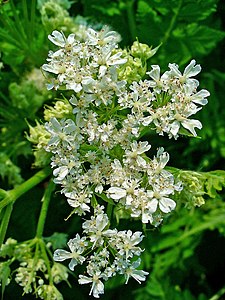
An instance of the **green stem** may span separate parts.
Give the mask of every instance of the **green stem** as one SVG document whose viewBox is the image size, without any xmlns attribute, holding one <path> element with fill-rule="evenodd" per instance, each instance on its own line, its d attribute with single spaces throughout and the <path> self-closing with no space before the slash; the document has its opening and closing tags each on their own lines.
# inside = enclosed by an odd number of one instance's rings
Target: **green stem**
<svg viewBox="0 0 225 300">
<path fill-rule="evenodd" d="M 44 226 L 47 214 L 50 201 L 52 192 L 54 191 L 55 187 L 55 185 L 52 180 L 51 180 L 48 185 L 43 196 L 42 201 L 43 202 L 42 205 L 40 214 L 37 227 L 36 236 L 37 238 L 41 239 L 43 234 Z"/>
<path fill-rule="evenodd" d="M 170 24 L 167 31 L 166 32 L 161 42 L 164 43 L 167 41 L 170 36 L 171 32 L 173 29 L 178 16 L 183 3 L 183 0 L 180 0 L 176 9 L 174 9 L 175 12 L 172 19 L 171 20 Z"/>
<path fill-rule="evenodd" d="M 38 172 L 33 176 L 23 183 L 17 187 L 14 188 L 14 189 L 7 192 L 7 196 L 1 201 L 0 202 L 0 211 L 6 206 L 10 204 L 15 202 L 17 199 L 28 191 L 41 182 L 51 174 L 51 168 L 49 167 L 47 167 L 42 170 Z"/>
<path fill-rule="evenodd" d="M 110 202 L 109 204 L 108 202 L 106 212 L 109 219 L 110 221 L 111 219 L 113 210 L 113 206 Z"/>
<path fill-rule="evenodd" d="M 12 203 L 8 205 L 5 209 L 5 211 L 2 211 L 3 215 L 2 222 L 1 220 L 0 233 L 0 248 L 5 238 L 6 233 L 8 226 L 9 222 L 13 207 L 13 204 Z"/>
<path fill-rule="evenodd" d="M 213 296 L 208 300 L 218 300 L 222 299 L 221 296 L 223 296 L 225 293 L 225 287 L 222 288 Z"/>
<path fill-rule="evenodd" d="M 133 8 L 135 0 L 131 0 L 126 2 L 127 13 L 128 21 L 129 28 L 132 41 L 135 41 L 137 36 L 137 32 L 135 19 L 134 12 L 134 6 Z"/>
<path fill-rule="evenodd" d="M 49 284 L 52 285 L 53 285 L 53 279 L 52 275 L 51 268 L 48 256 L 46 252 L 46 246 L 43 240 L 40 240 L 39 243 L 41 250 L 42 256 L 46 264 L 47 269 L 49 277 L 48 280 L 49 280 Z"/>
<path fill-rule="evenodd" d="M 5 189 L 0 189 L 0 197 L 3 198 L 7 196 L 7 191 L 3 190 Z"/>
</svg>

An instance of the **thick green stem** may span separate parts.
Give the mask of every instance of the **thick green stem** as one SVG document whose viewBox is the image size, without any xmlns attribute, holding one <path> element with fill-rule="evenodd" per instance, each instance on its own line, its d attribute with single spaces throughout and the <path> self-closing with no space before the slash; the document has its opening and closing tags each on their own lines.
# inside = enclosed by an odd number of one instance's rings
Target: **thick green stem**
<svg viewBox="0 0 225 300">
<path fill-rule="evenodd" d="M 0 198 L 5 198 L 7 195 L 7 191 L 3 190 L 5 189 L 0 189 Z"/>
<path fill-rule="evenodd" d="M 14 203 L 20 196 L 24 194 L 35 186 L 41 182 L 51 174 L 51 169 L 50 167 L 46 167 L 46 168 L 38 172 L 32 177 L 14 189 L 7 192 L 7 196 L 1 201 L 0 202 L 0 211 L 6 206 L 9 204 Z"/>
<path fill-rule="evenodd" d="M 51 195 L 55 188 L 55 185 L 52 180 L 51 180 L 48 185 L 43 196 L 42 201 L 42 205 L 40 214 L 37 227 L 36 236 L 36 237 L 41 239 L 43 234 L 44 226 L 46 218 L 49 205 L 51 197 Z"/>
<path fill-rule="evenodd" d="M 137 37 L 137 32 L 135 19 L 134 12 L 134 6 L 133 8 L 135 0 L 130 0 L 126 2 L 127 13 L 128 21 L 129 28 L 132 41 L 135 41 Z"/>
<path fill-rule="evenodd" d="M 12 203 L 8 205 L 2 213 L 3 215 L 3 217 L 1 221 L 0 232 L 0 248 L 5 238 L 6 233 L 8 226 L 9 222 L 13 207 L 13 204 Z"/>
</svg>

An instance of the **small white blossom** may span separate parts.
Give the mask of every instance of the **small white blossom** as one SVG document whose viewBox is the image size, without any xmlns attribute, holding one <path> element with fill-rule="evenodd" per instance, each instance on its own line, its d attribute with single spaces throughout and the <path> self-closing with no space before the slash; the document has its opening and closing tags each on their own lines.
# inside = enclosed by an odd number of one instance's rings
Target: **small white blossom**
<svg viewBox="0 0 225 300">
<path fill-rule="evenodd" d="M 76 238 L 72 239 L 69 240 L 68 244 L 67 244 L 71 252 L 61 249 L 57 249 L 54 253 L 53 258 L 55 261 L 63 261 L 67 259 L 71 259 L 70 263 L 69 264 L 69 268 L 73 271 L 75 266 L 78 264 L 83 264 L 84 260 L 85 262 L 85 257 L 81 255 L 84 251 L 86 247 L 88 244 L 85 237 L 81 238 L 80 237 L 78 233 L 76 236 Z"/>
<path fill-rule="evenodd" d="M 100 280 L 102 276 L 103 275 L 99 272 L 96 272 L 92 274 L 89 274 L 93 277 L 89 277 L 84 275 L 79 275 L 79 281 L 78 279 L 79 284 L 87 284 L 92 283 L 91 289 L 89 295 L 94 294 L 92 295 L 96 298 L 99 298 L 99 294 L 104 294 L 104 285 L 102 281 Z"/>
<path fill-rule="evenodd" d="M 140 266 L 141 261 L 140 257 L 138 260 L 132 263 L 130 263 L 124 264 L 123 268 L 121 269 L 120 273 L 125 275 L 126 280 L 125 284 L 127 284 L 130 277 L 134 278 L 140 285 L 141 283 L 141 282 L 146 280 L 146 275 L 150 274 L 149 273 L 145 271 L 136 269 Z"/>
</svg>

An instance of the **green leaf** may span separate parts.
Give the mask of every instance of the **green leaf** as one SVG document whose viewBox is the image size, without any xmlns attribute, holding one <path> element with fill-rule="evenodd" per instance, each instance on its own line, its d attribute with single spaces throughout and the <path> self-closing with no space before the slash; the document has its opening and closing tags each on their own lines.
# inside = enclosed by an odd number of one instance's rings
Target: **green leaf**
<svg viewBox="0 0 225 300">
<path fill-rule="evenodd" d="M 217 2 L 219 1 L 211 0 L 206 1 L 204 0 L 197 0 L 199 1 L 194 0 L 190 0 L 188 1 L 184 1 L 184 4 L 180 10 L 179 17 L 180 20 L 185 19 L 190 21 L 188 22 L 195 22 L 206 19 L 209 16 L 216 11 L 217 7 Z"/>
<path fill-rule="evenodd" d="M 225 37 L 225 33 L 221 31 L 214 29 L 204 25 L 200 25 L 197 23 L 192 23 L 185 26 L 180 26 L 175 29 L 172 34 L 174 38 L 170 41 L 174 43 L 177 39 L 181 44 L 186 45 L 192 55 L 192 56 L 201 55 L 205 55 L 209 53 L 216 45 L 217 43 Z"/>
<path fill-rule="evenodd" d="M 165 295 L 164 290 L 161 283 L 154 277 L 151 277 L 151 278 L 147 285 L 146 290 L 147 291 L 149 295 L 153 296 L 157 296 L 160 299 L 165 299 Z"/>
<path fill-rule="evenodd" d="M 225 185 L 225 171 L 221 170 L 217 171 L 207 172 L 207 179 L 205 183 L 206 191 L 206 192 L 211 198 L 215 198 L 218 194 L 217 191 L 221 191 L 222 189 Z"/>
<path fill-rule="evenodd" d="M 2 298 L 3 300 L 3 295 L 10 276 L 11 270 L 7 262 L 6 263 L 2 263 L 0 267 L 1 268 L 0 272 L 1 270 L 0 278 L 2 289 Z"/>
<path fill-rule="evenodd" d="M 114 205 L 115 205 L 114 201 L 106 196 L 105 194 L 101 193 L 102 194 L 98 193 L 95 193 L 96 195 L 97 196 L 106 202 L 111 204 Z"/>
<path fill-rule="evenodd" d="M 138 1 L 136 17 L 137 27 L 139 41 L 145 43 L 153 45 L 158 44 L 162 42 L 162 46 L 159 52 L 152 58 L 152 62 L 160 65 L 164 67 L 170 62 L 176 62 L 180 64 L 185 64 L 194 57 L 199 56 L 207 55 L 211 50 L 215 48 L 216 44 L 225 37 L 225 33 L 224 32 L 214 28 L 215 24 L 210 22 L 209 17 L 216 11 L 217 0 L 212 0 L 208 1 L 200 0 L 196 1 L 192 0 L 183 0 L 177 1 L 173 0 L 167 1 L 160 0 L 144 1 Z M 204 20 L 204 25 L 202 22 Z"/>
<path fill-rule="evenodd" d="M 54 234 L 49 237 L 46 237 L 44 238 L 46 242 L 50 242 L 52 245 L 53 250 L 57 250 L 56 249 L 65 247 L 66 244 L 68 239 L 68 234 L 55 232 Z"/>
</svg>

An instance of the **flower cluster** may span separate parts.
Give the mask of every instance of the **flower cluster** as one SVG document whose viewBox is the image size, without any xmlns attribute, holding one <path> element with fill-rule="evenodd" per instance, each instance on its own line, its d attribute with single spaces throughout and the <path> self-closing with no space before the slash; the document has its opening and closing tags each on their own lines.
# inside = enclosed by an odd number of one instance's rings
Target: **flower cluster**
<svg viewBox="0 0 225 300">
<path fill-rule="evenodd" d="M 109 229 L 109 218 L 104 211 L 104 206 L 98 206 L 104 201 L 135 218 L 155 226 L 161 223 L 164 215 L 176 209 L 175 194 L 182 190 L 182 185 L 167 168 L 169 154 L 160 146 L 153 158 L 149 158 L 150 143 L 144 139 L 144 132 L 148 129 L 160 135 L 166 134 L 171 138 L 177 139 L 180 133 L 189 131 L 196 137 L 195 128 L 202 128 L 200 121 L 188 118 L 201 109 L 207 102 L 208 91 L 204 90 L 197 91 L 199 83 L 193 77 L 200 72 L 201 68 L 193 59 L 182 74 L 176 64 L 169 64 L 169 70 L 160 76 L 160 66 L 152 65 L 152 70 L 146 73 L 146 60 L 156 52 L 158 47 L 152 50 L 146 45 L 135 42 L 130 51 L 120 49 L 118 45 L 120 38 L 119 34 L 105 26 L 98 32 L 88 27 L 82 38 L 75 34 L 71 34 L 66 38 L 62 32 L 54 31 L 48 38 L 59 48 L 56 52 L 50 51 L 47 61 L 42 68 L 45 72 L 48 80 L 47 88 L 69 90 L 70 98 L 55 102 L 54 108 L 46 107 L 44 115 L 45 125 L 39 125 L 38 134 L 32 129 L 30 139 L 35 141 L 39 150 L 44 148 L 51 156 L 51 167 L 53 168 L 54 182 L 61 186 L 61 193 L 65 195 L 68 203 L 73 209 L 72 214 L 85 215 L 91 213 L 91 207 L 95 207 L 94 214 L 91 218 L 83 223 L 83 236 L 77 235 L 67 243 L 70 251 L 59 249 L 54 252 L 54 260 L 59 261 L 70 259 L 69 267 L 73 272 L 75 265 L 86 265 L 86 275 L 79 275 L 79 284 L 92 283 L 90 294 L 97 298 L 104 293 L 104 282 L 117 274 L 123 274 L 127 281 L 131 276 L 139 282 L 144 281 L 147 272 L 137 269 L 141 262 L 139 257 L 136 261 L 134 256 L 140 256 L 142 249 L 137 245 L 144 239 L 140 231 L 134 233 L 130 230 L 121 231 Z"/>
<path fill-rule="evenodd" d="M 207 104 L 208 91 L 204 89 L 197 92 L 197 88 L 199 84 L 198 80 L 191 78 L 201 71 L 200 65 L 194 65 L 197 63 L 193 59 L 185 69 L 183 75 L 179 70 L 177 64 L 169 64 L 169 71 L 167 71 L 160 77 L 160 67 L 157 65 L 152 65 L 152 70 L 146 73 L 150 78 L 143 81 L 133 82 L 130 87 L 130 91 L 121 95 L 118 100 L 121 108 L 127 108 L 131 109 L 132 115 L 137 121 L 139 125 L 148 126 L 155 130 L 159 135 L 163 135 L 165 132 L 171 138 L 178 138 L 181 126 L 196 136 L 195 128 L 201 129 L 202 125 L 199 120 L 189 119 L 190 116 L 197 113 L 202 108 L 198 105 L 203 105 Z"/>
<path fill-rule="evenodd" d="M 67 281 L 68 275 L 68 271 L 66 267 L 61 264 L 55 263 L 54 264 L 51 269 L 51 275 L 53 280 L 53 284 L 48 284 L 49 276 L 47 268 L 46 263 L 43 259 L 37 259 L 31 258 L 25 260 L 21 262 L 19 267 L 16 271 L 16 275 L 15 280 L 19 285 L 23 287 L 24 293 L 30 293 L 35 292 L 42 300 L 47 298 L 41 295 L 44 294 L 44 289 L 52 289 L 55 293 L 61 295 L 57 289 L 54 285 L 59 283 L 63 281 Z M 51 299 L 60 299 L 56 297 L 54 297 L 53 294 Z"/>
<path fill-rule="evenodd" d="M 73 272 L 76 265 L 86 263 L 86 275 L 79 275 L 79 280 L 77 281 L 81 284 L 91 284 L 90 296 L 92 293 L 95 298 L 99 298 L 99 294 L 104 294 L 104 282 L 117 274 L 121 274 L 125 276 L 126 284 L 131 277 L 140 283 L 145 280 L 145 276 L 149 273 L 142 270 L 137 269 L 141 262 L 140 258 L 134 260 L 136 256 L 139 256 L 143 250 L 137 245 L 142 241 L 143 237 L 142 233 L 138 231 L 133 233 L 131 230 L 123 231 L 118 231 L 117 229 L 109 230 L 109 220 L 107 214 L 104 213 L 104 207 L 99 205 L 94 209 L 94 214 L 91 219 L 84 222 L 82 226 L 84 234 L 81 238 L 77 233 L 75 238 L 69 240 L 68 245 L 70 252 L 62 249 L 57 249 L 54 253 L 54 260 L 59 261 L 63 261 L 67 259 L 71 259 L 69 267 Z"/>
<path fill-rule="evenodd" d="M 173 175 L 164 169 L 169 159 L 168 153 L 164 152 L 163 148 L 159 148 L 156 156 L 151 160 L 147 161 L 140 155 L 151 149 L 147 142 L 141 142 L 137 143 L 136 141 L 131 144 L 130 149 L 125 151 L 122 165 L 119 160 L 114 160 L 110 177 L 111 187 L 106 191 L 109 197 L 123 204 L 131 213 L 131 217 L 140 217 L 143 223 L 151 223 L 157 225 L 159 218 L 162 219 L 162 213 L 167 213 L 174 209 L 176 205 L 175 201 L 171 197 L 175 191 L 181 191 L 182 187 L 180 182 L 175 183 Z"/>
<path fill-rule="evenodd" d="M 122 52 L 118 51 L 114 54 L 111 52 L 116 49 L 116 45 L 120 38 L 116 32 L 112 31 L 107 31 L 107 28 L 104 28 L 98 33 L 89 27 L 87 34 L 87 38 L 86 42 L 81 42 L 75 38 L 75 34 L 70 34 L 67 39 L 61 32 L 53 31 L 52 35 L 49 35 L 49 39 L 56 45 L 60 47 L 59 51 L 49 53 L 48 64 L 44 64 L 41 68 L 45 71 L 55 74 L 57 76 L 48 85 L 48 89 L 63 87 L 68 90 L 72 90 L 77 93 L 80 93 L 80 97 L 86 106 L 90 103 L 94 101 L 96 105 L 100 105 L 102 102 L 106 104 L 111 102 L 114 94 L 111 90 L 115 90 L 119 94 L 121 89 L 124 85 L 124 82 L 117 82 L 116 65 L 122 64 L 126 62 L 126 59 L 121 58 Z"/>
<path fill-rule="evenodd" d="M 15 274 L 15 282 L 21 286 L 24 294 L 33 293 L 42 299 L 60 300 L 64 298 L 58 290 L 55 285 L 63 281 L 67 282 L 68 274 L 68 269 L 64 266 L 54 261 L 50 261 L 46 252 L 48 246 L 43 243 L 43 241 L 35 238 L 29 241 L 19 243 L 15 240 L 10 238 L 0 247 L 0 257 L 6 260 L 0 263 L 0 283 L 7 284 L 12 280 L 12 274 Z M 15 261 L 16 259 L 19 264 L 15 270 L 11 273 L 11 267 Z"/>
<path fill-rule="evenodd" d="M 72 89 L 75 93 L 60 114 L 55 105 L 55 117 L 53 110 L 44 116 L 48 123 L 44 127 L 51 136 L 45 149 L 53 155 L 51 164 L 56 183 L 62 186 L 61 192 L 66 196 L 68 203 L 74 208 L 73 212 L 81 215 L 90 212 L 91 200 L 95 193 L 105 196 L 117 202 L 130 212 L 130 216 L 141 218 L 143 223 L 155 223 L 155 215 L 157 220 L 162 219 L 163 214 L 169 212 L 177 206 L 171 196 L 176 192 L 181 190 L 181 183 L 175 183 L 172 173 L 164 170 L 169 159 L 169 154 L 160 148 L 156 156 L 151 160 L 146 154 L 152 146 L 147 142 L 136 142 L 149 117 L 147 114 L 156 98 L 153 94 L 151 81 L 135 82 L 128 87 L 125 80 L 118 80 L 117 67 L 125 63 L 127 58 L 120 58 L 122 52 L 118 48 L 119 35 L 112 31 L 108 31 L 105 26 L 100 33 L 88 28 L 86 41 L 80 42 L 73 33 L 66 39 L 63 34 L 56 31 L 48 38 L 61 48 L 54 53 L 50 51 L 49 63 L 44 65 L 43 69 L 56 75 L 54 79 L 54 85 L 47 86 L 50 88 L 63 86 L 67 89 Z M 75 83 L 79 71 L 79 82 Z M 107 53 L 107 58 L 101 55 Z M 161 95 L 159 90 L 157 95 Z"/>
</svg>

